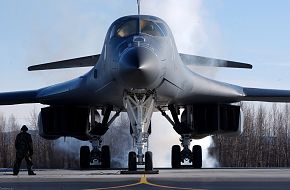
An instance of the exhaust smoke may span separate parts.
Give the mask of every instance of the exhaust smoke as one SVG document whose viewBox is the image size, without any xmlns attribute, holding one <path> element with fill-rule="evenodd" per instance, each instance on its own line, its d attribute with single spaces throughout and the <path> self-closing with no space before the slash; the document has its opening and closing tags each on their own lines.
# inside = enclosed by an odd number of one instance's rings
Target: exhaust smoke
<svg viewBox="0 0 290 190">
<path fill-rule="evenodd" d="M 211 19 L 208 18 L 208 13 L 202 0 L 184 0 L 180 1 L 174 0 L 169 0 L 163 3 L 157 0 L 147 0 L 142 2 L 142 14 L 147 14 L 156 16 L 162 18 L 170 27 L 175 38 L 177 47 L 180 53 L 186 53 L 196 55 L 205 55 L 209 57 L 216 57 L 215 54 L 220 54 L 220 48 L 217 48 L 219 43 L 216 39 L 220 39 L 218 35 L 218 29 L 215 24 L 213 24 Z M 154 162 L 156 167 L 169 167 L 171 158 L 171 146 L 174 144 L 180 144 L 179 140 L 179 136 L 161 114 L 154 114 L 152 120 L 152 132 L 150 142 L 152 149 Z M 214 146 L 213 141 L 211 137 L 207 137 L 200 140 L 195 140 L 191 145 L 197 144 L 201 145 L 203 150 L 203 167 L 218 167 L 218 161 L 209 154 L 209 148 Z M 216 68 L 207 68 L 193 66 L 194 71 L 206 76 L 213 78 L 217 70 Z M 213 30 L 217 33 L 212 33 Z"/>
<path fill-rule="evenodd" d="M 127 167 L 128 152 L 132 150 L 133 145 L 132 144 L 132 138 L 130 135 L 129 121 L 127 115 L 123 112 L 118 119 L 112 124 L 107 132 L 103 137 L 102 146 L 109 145 L 110 149 L 111 157 L 111 168 L 123 168 Z M 82 141 L 69 137 L 65 138 L 61 138 L 55 141 L 55 145 L 56 149 L 66 153 L 66 154 L 71 156 L 75 160 L 79 160 L 79 151 L 81 146 L 89 146 L 92 151 L 91 142 Z"/>
<path fill-rule="evenodd" d="M 220 45 L 219 39 L 222 39 L 219 35 L 219 30 L 212 17 L 210 17 L 208 12 L 204 5 L 204 1 L 200 0 L 184 0 L 180 1 L 174 0 L 169 0 L 163 3 L 157 0 L 147 0 L 142 2 L 142 14 L 146 14 L 153 15 L 159 17 L 165 21 L 169 26 L 173 34 L 179 53 L 183 53 L 202 56 L 209 57 L 220 57 L 216 55 L 223 54 L 222 49 Z M 217 73 L 217 68 L 213 67 L 203 67 L 191 65 L 189 68 L 208 77 L 214 78 L 216 71 Z M 216 64 L 210 61 L 207 65 L 214 65 Z"/>
<path fill-rule="evenodd" d="M 112 124 L 107 132 L 103 137 L 103 145 L 108 145 L 110 146 L 111 158 L 111 167 L 114 168 L 123 168 L 127 167 L 128 163 L 128 153 L 132 150 L 133 144 L 132 138 L 130 134 L 130 122 L 126 113 L 122 113 L 118 119 Z"/>
</svg>

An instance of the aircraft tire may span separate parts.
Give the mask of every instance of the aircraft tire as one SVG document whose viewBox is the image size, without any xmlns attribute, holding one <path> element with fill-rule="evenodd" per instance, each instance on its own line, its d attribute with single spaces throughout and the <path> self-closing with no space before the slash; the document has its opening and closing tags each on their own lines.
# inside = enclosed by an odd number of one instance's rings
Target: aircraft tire
<svg viewBox="0 0 290 190">
<path fill-rule="evenodd" d="M 101 156 L 101 162 L 102 168 L 107 169 L 111 168 L 110 167 L 110 163 L 111 159 L 110 150 L 109 146 L 105 145 L 103 147 L 102 145 Z"/>
<path fill-rule="evenodd" d="M 175 168 L 180 168 L 181 164 L 181 155 L 180 146 L 178 145 L 174 145 L 172 146 L 171 157 L 171 162 L 172 168 L 177 169 Z"/>
<path fill-rule="evenodd" d="M 134 152 L 129 152 L 128 161 L 128 170 L 131 171 L 135 171 L 137 170 L 137 166 L 136 153 Z"/>
<path fill-rule="evenodd" d="M 152 171 L 153 169 L 153 163 L 152 158 L 153 160 L 152 153 L 151 151 L 147 151 L 145 154 L 145 171 Z"/>
<path fill-rule="evenodd" d="M 195 145 L 194 147 L 193 145 L 192 152 L 192 156 L 193 160 L 192 162 L 193 168 L 197 168 L 198 169 L 202 168 L 202 149 L 200 145 Z"/>
<path fill-rule="evenodd" d="M 80 168 L 82 169 L 86 169 L 90 167 L 90 150 L 89 146 L 81 146 L 80 151 Z"/>
</svg>

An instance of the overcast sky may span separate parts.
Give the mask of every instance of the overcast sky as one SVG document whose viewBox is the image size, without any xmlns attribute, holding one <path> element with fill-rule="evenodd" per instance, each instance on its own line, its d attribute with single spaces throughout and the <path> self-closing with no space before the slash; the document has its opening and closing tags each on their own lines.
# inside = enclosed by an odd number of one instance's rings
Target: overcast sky
<svg viewBox="0 0 290 190">
<path fill-rule="evenodd" d="M 142 14 L 150 14 L 160 17 L 166 21 L 173 31 L 178 48 L 180 52 L 250 63 L 254 66 L 254 70 L 228 69 L 214 69 L 198 71 L 218 80 L 250 87 L 277 88 L 290 89 L 290 1 L 286 0 L 164 0 L 143 0 L 141 10 Z M 22 1 L 11 0 L 0 0 L 0 58 L 1 62 L 0 79 L 0 92 L 9 91 L 35 89 L 67 80 L 84 73 L 89 69 L 69 69 L 57 71 L 50 71 L 28 72 L 26 68 L 30 65 L 100 53 L 107 30 L 113 21 L 122 16 L 136 14 L 137 8 L 135 0 L 29 0 Z M 41 105 L 1 106 L 0 110 L 7 115 L 14 113 L 22 123 L 34 106 L 38 109 Z M 159 116 L 157 122 L 161 122 Z"/>
</svg>

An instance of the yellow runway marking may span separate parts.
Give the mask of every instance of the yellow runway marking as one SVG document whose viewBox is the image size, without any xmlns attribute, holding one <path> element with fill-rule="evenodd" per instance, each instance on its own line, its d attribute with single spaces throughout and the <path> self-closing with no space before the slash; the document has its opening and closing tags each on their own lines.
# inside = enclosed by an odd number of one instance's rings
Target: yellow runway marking
<svg viewBox="0 0 290 190">
<path fill-rule="evenodd" d="M 144 176 L 142 176 L 139 183 L 142 184 L 143 184 L 156 187 L 164 188 L 168 189 L 172 189 L 187 190 L 206 190 L 204 189 L 200 189 L 186 188 L 178 187 L 168 186 L 156 184 L 151 183 L 147 181 L 147 178 L 145 174 Z"/>
<path fill-rule="evenodd" d="M 133 183 L 135 184 L 131 184 L 120 186 L 107 187 L 103 188 L 89 189 L 87 190 L 102 190 L 113 189 L 117 189 L 129 187 L 140 185 L 140 183 Z"/>
<path fill-rule="evenodd" d="M 186 188 L 170 186 L 168 186 L 156 184 L 151 183 L 147 181 L 147 178 L 145 174 L 142 177 L 141 175 L 140 181 L 136 183 L 125 185 L 119 186 L 107 187 L 103 188 L 89 189 L 87 190 L 100 190 L 115 189 L 119 189 L 123 188 L 136 186 L 141 185 L 146 185 L 156 187 L 168 189 L 185 190 L 206 190 L 204 189 L 200 189 Z"/>
</svg>

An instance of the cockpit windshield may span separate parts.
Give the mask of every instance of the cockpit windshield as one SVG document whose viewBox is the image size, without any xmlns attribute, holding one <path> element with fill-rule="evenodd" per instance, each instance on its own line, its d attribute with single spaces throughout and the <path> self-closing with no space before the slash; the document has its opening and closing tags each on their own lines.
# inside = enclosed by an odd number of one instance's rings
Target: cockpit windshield
<svg viewBox="0 0 290 190">
<path fill-rule="evenodd" d="M 137 32 L 138 34 L 138 20 L 131 20 L 129 21 L 128 21 L 124 23 L 117 29 L 116 34 L 119 37 L 125 37 L 136 34 Z"/>
<path fill-rule="evenodd" d="M 140 25 L 141 33 L 147 34 L 153 36 L 164 36 L 164 34 L 161 29 L 155 22 L 146 20 L 140 20 Z"/>
<path fill-rule="evenodd" d="M 115 33 L 115 36 L 122 38 L 137 34 L 141 33 L 146 34 L 152 36 L 166 36 L 166 29 L 164 25 L 164 24 L 161 23 L 148 20 L 140 19 L 142 20 L 132 19 L 121 24 L 117 29 Z"/>
</svg>

